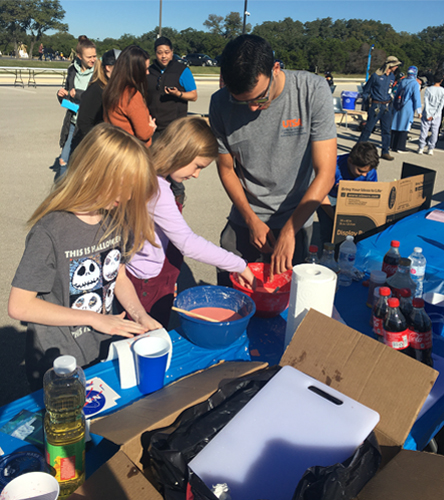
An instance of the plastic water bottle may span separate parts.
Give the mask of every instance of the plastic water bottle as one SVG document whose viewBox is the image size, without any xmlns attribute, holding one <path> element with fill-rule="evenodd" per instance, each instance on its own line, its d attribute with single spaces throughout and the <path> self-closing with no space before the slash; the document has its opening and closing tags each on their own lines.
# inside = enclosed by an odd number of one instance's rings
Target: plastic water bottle
<svg viewBox="0 0 444 500">
<path fill-rule="evenodd" d="M 350 286 L 352 281 L 352 271 L 355 261 L 357 249 L 356 245 L 355 245 L 353 236 L 347 235 L 346 239 L 341 245 L 339 251 L 339 257 L 338 261 L 339 271 L 339 286 Z"/>
<path fill-rule="evenodd" d="M 331 269 L 332 270 L 337 274 L 339 270 L 338 265 L 335 259 L 334 252 L 335 252 L 335 248 L 334 244 L 327 242 L 325 244 L 324 242 L 323 252 L 322 256 L 320 260 L 320 264 Z"/>
<path fill-rule="evenodd" d="M 422 252 L 422 247 L 415 247 L 413 253 L 409 257 L 411 264 L 410 271 L 411 277 L 417 286 L 415 293 L 415 297 L 422 297 L 423 289 L 423 281 L 424 283 L 426 265 L 427 261 Z"/>
<path fill-rule="evenodd" d="M 53 362 L 53 368 L 46 372 L 43 379 L 44 395 L 44 400 L 46 411 L 44 422 L 46 455 L 47 461 L 56 471 L 56 478 L 60 486 L 60 499 L 65 499 L 75 491 L 85 480 L 85 420 L 83 409 L 85 402 L 86 383 L 84 371 L 76 365 L 76 359 L 72 356 L 60 356 Z"/>
<path fill-rule="evenodd" d="M 306 257 L 305 262 L 307 263 L 318 264 L 319 262 L 318 255 L 317 257 L 318 247 L 315 245 L 310 245 L 309 248 L 309 255 Z"/>
</svg>

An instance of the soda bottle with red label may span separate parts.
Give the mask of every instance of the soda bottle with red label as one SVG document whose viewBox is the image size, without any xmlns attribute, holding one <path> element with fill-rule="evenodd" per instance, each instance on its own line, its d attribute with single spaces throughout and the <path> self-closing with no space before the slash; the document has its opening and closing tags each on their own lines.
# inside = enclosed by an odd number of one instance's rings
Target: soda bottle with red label
<svg viewBox="0 0 444 500">
<path fill-rule="evenodd" d="M 372 321 L 373 331 L 377 340 L 384 343 L 383 328 L 383 321 L 388 311 L 388 300 L 391 294 L 390 287 L 380 287 L 379 292 L 380 298 L 375 302 L 372 313 Z"/>
<path fill-rule="evenodd" d="M 413 309 L 412 302 L 412 294 L 410 289 L 409 288 L 405 288 L 400 290 L 399 294 L 400 296 L 399 301 L 400 299 L 400 310 L 408 322 L 408 319 Z"/>
<path fill-rule="evenodd" d="M 432 350 L 432 324 L 430 319 L 424 309 L 424 300 L 420 298 L 414 298 L 412 305 L 412 310 L 408 319 L 409 331 L 409 342 L 415 358 L 419 361 L 429 366 L 433 367 Z"/>
<path fill-rule="evenodd" d="M 383 322 L 383 327 L 384 343 L 390 347 L 411 356 L 411 354 L 409 347 L 409 329 L 405 318 L 399 309 L 399 299 L 394 297 L 388 299 L 388 310 Z"/>
<path fill-rule="evenodd" d="M 394 275 L 397 270 L 400 258 L 401 258 L 399 250 L 400 242 L 396 240 L 392 240 L 390 248 L 385 255 L 383 259 L 382 270 L 384 272 L 387 274 L 387 278 Z"/>
<path fill-rule="evenodd" d="M 410 259 L 406 258 L 401 258 L 399 262 L 397 271 L 394 275 L 387 279 L 387 285 L 391 288 L 393 296 L 401 300 L 401 290 L 407 288 L 411 291 L 411 295 L 413 296 L 416 288 L 416 284 L 414 282 L 411 277 L 410 270 Z"/>
</svg>

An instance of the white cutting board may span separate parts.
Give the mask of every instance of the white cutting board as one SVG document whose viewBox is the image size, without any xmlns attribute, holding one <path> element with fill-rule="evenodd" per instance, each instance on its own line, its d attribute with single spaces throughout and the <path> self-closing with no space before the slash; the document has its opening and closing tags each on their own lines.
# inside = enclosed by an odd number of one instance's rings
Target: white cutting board
<svg viewBox="0 0 444 500">
<path fill-rule="evenodd" d="M 206 446 L 188 465 L 201 478 L 210 489 L 217 484 L 226 483 L 230 489 L 232 500 L 290 500 L 299 481 L 307 468 L 316 465 L 327 466 L 346 460 L 367 437 L 380 420 L 378 413 L 291 367 L 287 366 L 282 368 Z M 310 387 L 323 391 L 342 404 L 337 404 L 314 392 Z"/>
</svg>

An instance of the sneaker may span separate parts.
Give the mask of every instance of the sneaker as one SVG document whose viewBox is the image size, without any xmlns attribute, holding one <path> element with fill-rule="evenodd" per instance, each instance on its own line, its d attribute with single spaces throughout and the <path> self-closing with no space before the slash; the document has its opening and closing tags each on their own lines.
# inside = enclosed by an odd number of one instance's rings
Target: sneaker
<svg viewBox="0 0 444 500">
<path fill-rule="evenodd" d="M 423 155 L 424 150 L 423 148 L 419 148 L 417 152 L 419 155 Z"/>
<path fill-rule="evenodd" d="M 381 155 L 381 158 L 389 161 L 393 161 L 394 159 L 395 158 L 388 153 L 386 153 Z"/>
<path fill-rule="evenodd" d="M 406 150 L 397 150 L 397 153 L 404 154 L 408 153 L 408 151 Z"/>
<path fill-rule="evenodd" d="M 429 155 L 433 155 L 434 154 L 434 150 L 433 149 L 429 149 L 427 153 Z"/>
</svg>

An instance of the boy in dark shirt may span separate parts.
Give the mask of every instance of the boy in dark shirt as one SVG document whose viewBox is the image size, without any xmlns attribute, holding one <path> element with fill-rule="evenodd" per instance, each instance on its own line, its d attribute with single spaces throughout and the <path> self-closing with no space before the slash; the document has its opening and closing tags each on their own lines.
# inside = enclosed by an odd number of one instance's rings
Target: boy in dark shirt
<svg viewBox="0 0 444 500">
<path fill-rule="evenodd" d="M 349 154 L 339 155 L 337 159 L 335 178 L 335 184 L 323 201 L 317 211 L 319 222 L 322 242 L 331 241 L 336 201 L 338 190 L 339 181 L 344 180 L 364 181 L 375 182 L 378 180 L 376 170 L 379 163 L 379 156 L 376 148 L 372 143 L 364 142 L 360 142 L 355 145 Z"/>
</svg>

